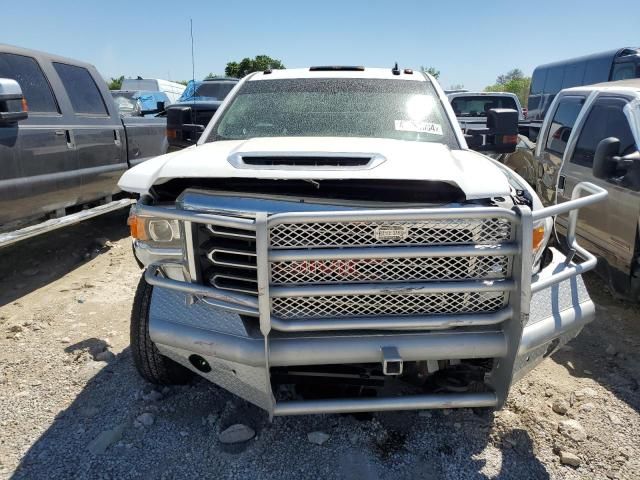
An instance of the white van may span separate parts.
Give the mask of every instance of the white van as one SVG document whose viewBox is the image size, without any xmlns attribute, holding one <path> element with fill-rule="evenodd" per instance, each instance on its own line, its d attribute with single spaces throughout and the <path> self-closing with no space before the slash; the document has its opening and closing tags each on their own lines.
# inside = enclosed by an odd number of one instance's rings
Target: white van
<svg viewBox="0 0 640 480">
<path fill-rule="evenodd" d="M 165 93 L 168 97 L 171 103 L 175 103 L 184 91 L 185 85 L 179 83 L 161 79 L 144 79 L 139 77 L 135 79 L 124 79 L 122 83 L 121 90 L 137 91 L 141 90 L 148 91 L 160 91 Z"/>
</svg>

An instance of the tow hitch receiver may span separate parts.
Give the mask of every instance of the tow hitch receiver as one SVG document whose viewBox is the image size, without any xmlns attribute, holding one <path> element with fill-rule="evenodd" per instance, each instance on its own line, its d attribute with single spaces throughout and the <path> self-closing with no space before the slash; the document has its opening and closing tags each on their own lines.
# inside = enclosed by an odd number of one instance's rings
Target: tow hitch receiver
<svg viewBox="0 0 640 480">
<path fill-rule="evenodd" d="M 403 371 L 403 361 L 396 347 L 392 346 L 386 346 L 381 348 L 382 356 L 383 371 L 384 375 L 394 376 L 401 375 Z"/>
</svg>

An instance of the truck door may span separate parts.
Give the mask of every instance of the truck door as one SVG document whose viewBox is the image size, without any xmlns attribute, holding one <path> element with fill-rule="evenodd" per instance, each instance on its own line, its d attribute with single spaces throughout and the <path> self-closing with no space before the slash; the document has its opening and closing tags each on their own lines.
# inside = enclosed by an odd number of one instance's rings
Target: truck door
<svg viewBox="0 0 640 480">
<path fill-rule="evenodd" d="M 614 179 L 597 179 L 592 172 L 593 160 L 597 145 L 603 138 L 616 137 L 621 141 L 621 155 L 632 153 L 638 149 L 623 108 L 628 104 L 628 100 L 618 96 L 604 95 L 597 98 L 591 108 L 578 135 L 574 150 L 570 153 L 569 160 L 564 163 L 561 174 L 565 179 L 565 191 L 558 191 L 558 200 L 566 201 L 570 198 L 574 187 L 578 182 L 587 181 L 594 183 L 608 190 L 609 195 L 605 202 L 581 209 L 578 219 L 577 234 L 588 242 L 593 250 L 597 252 L 616 268 L 628 274 L 633 257 L 640 213 L 640 197 L 638 185 L 629 185 Z"/>
<path fill-rule="evenodd" d="M 68 96 L 75 119 L 72 135 L 78 158 L 78 169 L 76 173 L 79 182 L 78 203 L 93 201 L 117 192 L 116 182 L 127 167 L 125 149 L 124 129 L 117 111 L 110 114 L 102 94 L 89 70 L 80 66 L 54 62 L 52 63 Z"/>
<path fill-rule="evenodd" d="M 540 153 L 537 176 L 537 189 L 545 206 L 556 203 L 556 188 L 564 154 L 575 123 L 585 101 L 585 96 L 564 96 L 559 101 L 554 112 L 553 117 L 546 135 L 541 135 L 539 140 L 545 142 Z M 563 185 L 558 185 L 559 189 Z"/>
<path fill-rule="evenodd" d="M 67 127 L 59 105 L 49 82 L 37 60 L 30 56 L 0 52 L 0 77 L 14 79 L 19 83 L 28 106 L 29 115 L 27 119 L 15 124 L 0 127 L 0 211 L 0 225 L 39 216 L 66 206 L 68 202 L 67 194 L 59 185 L 66 172 L 75 169 L 75 153 L 67 136 Z"/>
</svg>

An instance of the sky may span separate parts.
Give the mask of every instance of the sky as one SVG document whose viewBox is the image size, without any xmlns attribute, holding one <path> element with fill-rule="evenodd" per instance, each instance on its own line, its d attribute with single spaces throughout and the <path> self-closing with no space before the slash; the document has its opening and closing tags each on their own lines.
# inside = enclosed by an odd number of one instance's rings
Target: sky
<svg viewBox="0 0 640 480">
<path fill-rule="evenodd" d="M 222 75 L 227 62 L 263 54 L 279 59 L 289 68 L 315 65 L 359 65 L 391 68 L 396 61 L 403 68 L 434 67 L 441 71 L 440 82 L 445 88 L 457 83 L 475 91 L 495 82 L 496 76 L 517 66 L 529 76 L 537 64 L 625 46 L 639 46 L 640 9 L 637 0 L 581 1 L 549 0 L 505 1 L 413 1 L 389 0 L 253 1 L 175 1 L 23 0 L 19 2 L 3 1 L 0 42 L 54 53 L 94 64 L 105 78 L 121 76 L 184 80 L 192 77 L 189 19 L 193 19 L 195 54 L 195 78 L 201 78 L 210 72 Z"/>
</svg>

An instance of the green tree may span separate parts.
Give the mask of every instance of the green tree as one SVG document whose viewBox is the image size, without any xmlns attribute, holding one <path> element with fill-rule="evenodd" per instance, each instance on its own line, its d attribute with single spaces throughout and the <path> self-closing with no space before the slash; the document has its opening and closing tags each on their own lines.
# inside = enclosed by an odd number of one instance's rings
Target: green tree
<svg viewBox="0 0 640 480">
<path fill-rule="evenodd" d="M 526 108 L 531 79 L 530 77 L 525 77 L 521 69 L 515 68 L 503 75 L 498 76 L 495 84 L 487 86 L 484 90 L 490 92 L 508 92 L 516 94 L 518 97 L 522 106 Z"/>
<path fill-rule="evenodd" d="M 203 80 L 208 80 L 213 79 L 217 77 L 217 75 L 211 72 L 203 78 L 205 79 Z"/>
<path fill-rule="evenodd" d="M 439 78 L 441 72 L 434 67 L 432 66 L 427 67 L 423 66 L 420 67 L 421 72 L 427 73 L 437 79 Z"/>
<path fill-rule="evenodd" d="M 189 81 L 187 80 L 175 80 L 175 82 L 186 86 L 187 85 Z"/>
<path fill-rule="evenodd" d="M 524 78 L 523 72 L 519 68 L 515 68 L 503 75 L 499 75 L 496 80 L 496 84 L 504 85 L 515 80 L 520 80 Z"/>
<path fill-rule="evenodd" d="M 451 84 L 448 89 L 449 90 L 462 90 L 465 88 L 464 85 L 465 84 Z"/>
<path fill-rule="evenodd" d="M 231 77 L 241 78 L 253 72 L 262 71 L 269 69 L 281 69 L 286 68 L 280 60 L 272 58 L 266 55 L 258 55 L 252 59 L 247 57 L 238 62 L 233 61 L 227 63 L 225 70 L 225 75 Z"/>
<path fill-rule="evenodd" d="M 111 90 L 120 90 L 124 79 L 124 75 L 121 76 L 117 78 L 112 77 L 108 83 L 108 88 Z"/>
</svg>

